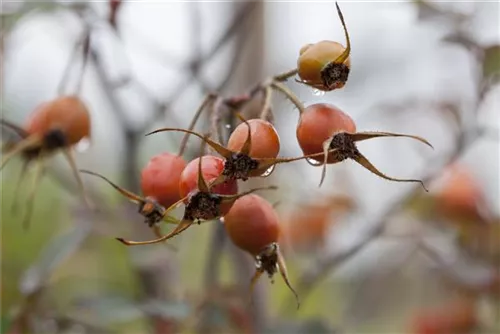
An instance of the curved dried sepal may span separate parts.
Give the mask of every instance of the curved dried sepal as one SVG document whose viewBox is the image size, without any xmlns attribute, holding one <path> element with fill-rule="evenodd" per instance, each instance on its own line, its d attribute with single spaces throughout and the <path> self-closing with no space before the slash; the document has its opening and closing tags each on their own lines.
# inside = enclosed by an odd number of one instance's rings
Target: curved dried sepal
<svg viewBox="0 0 500 334">
<path fill-rule="evenodd" d="M 420 183 L 425 191 L 428 192 L 428 190 L 422 180 L 414 179 L 401 179 L 390 177 L 386 175 L 381 172 L 374 166 L 371 163 L 368 159 L 361 154 L 360 153 L 352 160 L 354 160 L 361 165 L 370 171 L 378 176 L 387 180 L 398 182 L 413 182 Z"/>
<path fill-rule="evenodd" d="M 157 225 L 153 225 L 152 228 L 153 232 L 157 237 L 158 238 L 162 238 L 163 236 L 163 235 L 159 226 Z M 164 244 L 165 246 L 171 250 L 176 252 L 178 251 L 177 247 L 176 247 L 172 245 L 167 243 L 168 244 Z"/>
<path fill-rule="evenodd" d="M 331 139 L 327 140 L 328 141 L 323 142 L 323 158 L 324 156 L 323 164 L 320 181 L 319 186 L 320 188 L 322 184 L 323 183 L 326 176 L 326 170 L 328 159 L 329 154 L 328 151 L 331 141 Z"/>
<path fill-rule="evenodd" d="M 329 147 L 327 144 L 326 151 L 318 153 L 310 154 L 298 157 L 288 158 L 260 158 L 256 159 L 259 164 L 258 168 L 253 172 L 256 174 L 260 173 L 261 174 L 263 173 L 273 166 L 277 164 L 286 163 L 302 160 L 304 159 L 310 163 L 309 160 L 311 158 L 316 158 L 324 156 L 326 153 L 326 156 L 338 150 L 337 148 L 333 149 L 329 149 Z M 314 166 L 319 166 L 324 164 L 320 162 L 317 164 L 312 164 Z"/>
<path fill-rule="evenodd" d="M 2 158 L 0 166 L 0 170 L 2 170 L 7 163 L 16 155 L 22 153 L 24 150 L 36 147 L 41 145 L 42 141 L 41 137 L 35 136 L 29 136 L 18 143 L 9 151 L 3 154 L 4 155 Z"/>
<path fill-rule="evenodd" d="M 241 193 L 234 195 L 218 195 L 221 199 L 223 204 L 224 203 L 231 203 L 244 196 L 248 195 L 257 191 L 266 190 L 276 190 L 279 188 L 276 186 L 271 185 L 273 186 L 262 187 L 258 187 Z"/>
<path fill-rule="evenodd" d="M 171 216 L 165 215 L 162 220 L 164 222 L 168 224 L 173 224 L 177 225 L 179 222 L 180 221 L 176 218 Z M 170 209 L 171 207 L 169 209 L 171 210 L 173 209 Z"/>
<path fill-rule="evenodd" d="M 283 84 L 279 82 L 275 81 L 271 82 L 271 87 L 279 92 L 280 92 L 285 95 L 285 97 L 289 99 L 297 108 L 299 110 L 299 114 L 302 114 L 305 110 L 305 108 L 303 104 L 293 92 L 287 87 Z"/>
<path fill-rule="evenodd" d="M 191 195 L 188 195 L 183 198 L 182 198 L 167 208 L 163 213 L 164 217 L 168 217 L 168 213 L 169 213 L 175 209 L 180 205 L 184 203 L 189 197 Z M 169 218 L 167 218 L 167 220 L 171 218 L 174 219 L 176 218 L 171 217 Z M 176 224 L 177 223 L 180 221 L 176 220 Z"/>
<path fill-rule="evenodd" d="M 201 139 L 214 149 L 214 150 L 222 156 L 227 159 L 234 153 L 223 146 L 207 137 L 200 134 L 194 131 L 178 128 L 161 128 L 146 134 L 146 136 L 148 136 L 156 133 L 168 131 L 173 131 L 182 132 L 196 136 Z"/>
<path fill-rule="evenodd" d="M 261 269 L 257 268 L 250 282 L 249 293 L 249 303 L 252 304 L 253 302 L 253 293 L 255 286 L 257 282 L 264 272 L 264 270 L 260 268 Z"/>
<path fill-rule="evenodd" d="M 343 15 L 337 2 L 336 1 L 336 6 L 337 12 L 344 30 L 346 41 L 346 47 L 344 51 L 344 52 L 333 62 L 338 64 L 340 63 L 344 63 L 348 58 L 350 54 L 351 49 L 350 40 L 348 32 Z"/>
<path fill-rule="evenodd" d="M 13 201 L 11 207 L 11 212 L 15 214 L 18 210 L 18 204 L 19 191 L 25 179 L 26 174 L 28 167 L 30 163 L 30 160 L 24 160 L 22 164 L 21 170 L 19 176 L 19 177 L 16 183 L 12 197 L 13 197 Z"/>
<path fill-rule="evenodd" d="M 147 245 L 159 243 L 163 242 L 179 234 L 188 228 L 193 224 L 193 221 L 186 220 L 182 220 L 172 232 L 168 233 L 168 234 L 156 239 L 147 241 L 129 241 L 122 238 L 117 238 L 115 239 L 126 245 L 129 246 Z"/>
<path fill-rule="evenodd" d="M 200 155 L 199 159 L 198 170 L 198 187 L 199 191 L 204 192 L 209 192 L 210 190 L 210 189 L 205 180 L 203 176 L 202 169 L 202 159 L 203 155 Z"/>
<path fill-rule="evenodd" d="M 100 178 L 106 182 L 119 192 L 124 196 L 128 198 L 131 202 L 138 204 L 140 204 L 144 203 L 144 199 L 141 197 L 129 191 L 122 188 L 111 181 L 105 177 L 97 173 L 87 170 L 78 170 L 82 173 L 92 175 Z"/>
<path fill-rule="evenodd" d="M 33 177 L 33 182 L 28 194 L 26 204 L 27 209 L 26 210 L 24 219 L 22 224 L 24 229 L 26 230 L 29 228 L 29 224 L 31 220 L 32 215 L 34 206 L 34 201 L 37 189 L 38 189 L 41 179 L 43 175 L 44 165 L 44 161 L 42 157 L 40 157 L 36 163 L 35 173 Z"/>
<path fill-rule="evenodd" d="M 0 119 L 0 125 L 1 125 L 16 133 L 19 137 L 24 138 L 28 137 L 29 135 L 24 129 L 13 123 L 4 119 Z"/>
<path fill-rule="evenodd" d="M 278 246 L 276 253 L 277 251 L 277 263 L 279 271 L 283 279 L 288 287 L 294 295 L 297 303 L 297 309 L 301 308 L 300 307 L 300 303 L 299 298 L 297 293 L 291 285 L 289 281 L 288 276 L 287 270 L 284 258 Z"/>
<path fill-rule="evenodd" d="M 245 155 L 249 155 L 252 146 L 251 135 L 251 129 L 250 125 L 246 119 L 240 114 L 242 113 L 237 112 L 236 115 L 247 127 L 247 137 L 244 143 L 242 149 L 241 147 L 240 153 L 244 154 Z"/>
<path fill-rule="evenodd" d="M 216 186 L 220 184 L 222 184 L 228 180 L 229 178 L 222 174 L 220 174 L 217 178 L 212 181 L 208 183 L 208 187 L 211 189 Z"/>
<path fill-rule="evenodd" d="M 374 131 L 376 132 L 361 132 L 350 134 L 348 135 L 352 138 L 353 142 L 357 142 L 366 140 L 368 139 L 384 137 L 404 137 L 414 139 L 419 141 L 425 144 L 434 149 L 433 145 L 425 139 L 419 136 L 395 133 L 387 132 L 378 132 Z"/>
<path fill-rule="evenodd" d="M 68 161 L 71 170 L 74 175 L 74 176 L 77 181 L 78 187 L 80 194 L 82 197 L 85 204 L 89 210 L 93 210 L 94 209 L 89 199 L 85 190 L 84 184 L 79 174 L 77 165 L 73 155 L 73 151 L 69 148 L 64 148 L 63 151 L 67 161 Z"/>
</svg>

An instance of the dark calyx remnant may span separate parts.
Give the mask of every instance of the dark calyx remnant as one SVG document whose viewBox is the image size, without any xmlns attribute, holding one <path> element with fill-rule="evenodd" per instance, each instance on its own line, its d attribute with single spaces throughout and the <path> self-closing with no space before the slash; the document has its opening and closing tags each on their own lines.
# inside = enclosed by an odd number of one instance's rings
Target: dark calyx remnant
<svg viewBox="0 0 500 334">
<path fill-rule="evenodd" d="M 260 271 L 266 272 L 272 281 L 274 275 L 278 269 L 277 263 L 278 263 L 278 244 L 273 242 L 264 248 L 256 257 L 256 269 Z"/>
<path fill-rule="evenodd" d="M 322 68 L 321 73 L 321 78 L 323 82 L 324 86 L 330 89 L 335 89 L 340 84 L 344 84 L 347 82 L 350 70 L 348 66 L 343 63 L 330 62 Z"/>
<path fill-rule="evenodd" d="M 225 161 L 224 169 L 222 173 L 223 175 L 233 179 L 240 179 L 245 181 L 248 179 L 250 171 L 257 169 L 259 164 L 258 161 L 245 154 L 239 153 L 234 153 L 230 158 Z"/>
<path fill-rule="evenodd" d="M 145 223 L 150 227 L 160 222 L 163 219 L 166 209 L 154 200 L 147 198 L 139 207 L 139 213 L 145 217 Z"/>
<path fill-rule="evenodd" d="M 184 219 L 192 221 L 208 220 L 213 219 L 220 216 L 220 206 L 222 199 L 219 195 L 211 193 L 199 191 L 190 197 L 189 201 L 185 208 Z"/>
<path fill-rule="evenodd" d="M 53 150 L 61 148 L 66 146 L 67 144 L 66 136 L 65 135 L 62 131 L 58 129 L 55 129 L 50 131 L 46 134 L 45 135 L 43 139 L 43 146 L 45 150 Z"/>
<path fill-rule="evenodd" d="M 32 160 L 38 158 L 42 152 L 47 153 L 54 151 L 67 145 L 66 137 L 62 131 L 58 129 L 54 129 L 45 134 L 41 145 L 36 147 L 29 148 L 24 150 L 22 154 L 26 160 Z"/>
<path fill-rule="evenodd" d="M 329 148 L 338 150 L 332 153 L 335 157 L 335 161 L 336 160 L 340 162 L 349 158 L 354 159 L 359 156 L 359 152 L 354 141 L 353 141 L 351 136 L 348 133 L 343 132 L 336 134 L 332 137 Z"/>
</svg>

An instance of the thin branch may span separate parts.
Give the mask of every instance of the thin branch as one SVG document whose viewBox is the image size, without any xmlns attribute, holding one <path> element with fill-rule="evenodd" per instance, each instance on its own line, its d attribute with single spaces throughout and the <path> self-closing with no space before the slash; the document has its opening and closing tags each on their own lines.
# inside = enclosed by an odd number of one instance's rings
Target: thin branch
<svg viewBox="0 0 500 334">
<path fill-rule="evenodd" d="M 253 10 L 257 7 L 258 3 L 257 1 L 249 1 L 241 5 L 241 9 L 237 12 L 232 21 L 228 27 L 225 32 L 214 45 L 210 51 L 202 58 L 206 59 L 212 59 L 232 36 L 238 30 L 239 26 L 243 25 L 246 19 Z"/>
</svg>

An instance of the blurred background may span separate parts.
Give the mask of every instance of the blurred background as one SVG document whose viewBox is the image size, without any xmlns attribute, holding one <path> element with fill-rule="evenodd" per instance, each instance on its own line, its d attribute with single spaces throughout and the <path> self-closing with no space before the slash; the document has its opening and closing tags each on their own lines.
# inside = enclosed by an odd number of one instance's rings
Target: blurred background
<svg viewBox="0 0 500 334">
<path fill-rule="evenodd" d="M 422 179 L 431 191 L 426 194 L 419 185 L 384 181 L 349 160 L 328 167 L 326 182 L 318 189 L 321 170 L 302 161 L 279 166 L 269 178 L 249 182 L 250 186 L 276 184 L 280 190 L 262 195 L 277 204 L 282 230 L 281 242 L 292 282 L 303 304 L 297 312 L 293 296 L 278 276 L 273 284 L 265 277 L 258 283 L 253 305 L 247 303 L 246 295 L 254 266 L 252 258 L 231 244 L 219 222 L 201 224 L 171 241 L 176 250 L 158 245 L 127 248 L 113 239 L 118 236 L 136 240 L 154 237 L 135 208 L 106 184 L 85 176 L 85 184 L 103 212 L 90 214 L 83 207 L 71 171 L 59 155 L 51 159 L 37 196 L 30 230 L 21 228 L 22 210 L 11 211 L 21 161 L 12 161 L 1 173 L 1 333 L 21 333 L 19 323 L 30 333 L 492 333 L 500 330 L 500 195 L 499 191 L 500 23 L 499 2 L 340 2 L 352 42 L 351 73 L 345 88 L 322 95 L 290 78 L 286 84 L 306 106 L 318 102 L 332 103 L 353 117 L 359 131 L 391 131 L 421 136 L 433 143 L 434 151 L 407 139 L 379 139 L 360 144 L 359 149 L 382 171 L 394 177 Z M 242 95 L 267 77 L 295 68 L 300 47 L 326 39 L 346 43 L 334 2 L 237 2 L 3 1 L 1 17 L 2 117 L 20 125 L 39 103 L 55 98 L 64 73 L 76 80 L 81 58 L 72 51 L 85 32 L 91 32 L 88 66 L 85 71 L 81 95 L 92 115 L 92 139 L 77 146 L 78 167 L 98 172 L 138 194 L 140 171 L 154 154 L 177 151 L 182 135 L 173 133 L 144 137 L 145 133 L 165 125 L 186 128 L 206 93 L 217 92 L 226 97 Z M 295 133 L 299 111 L 279 94 L 273 101 L 274 123 L 281 137 L 281 156 L 301 156 Z M 199 152 L 199 140 L 191 138 L 185 157 L 191 159 Z M 195 129 L 201 132 L 209 126 L 205 115 Z M 28 190 L 19 191 L 21 209 Z M 247 117 L 257 116 L 248 108 Z"/>
</svg>

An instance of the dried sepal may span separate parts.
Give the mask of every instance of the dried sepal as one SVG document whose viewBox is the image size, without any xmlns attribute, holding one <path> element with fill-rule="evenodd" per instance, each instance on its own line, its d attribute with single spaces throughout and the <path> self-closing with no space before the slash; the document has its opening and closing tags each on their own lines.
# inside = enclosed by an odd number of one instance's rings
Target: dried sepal
<svg viewBox="0 0 500 334">
<path fill-rule="evenodd" d="M 428 192 L 428 190 L 422 180 L 416 179 L 403 179 L 390 177 L 379 171 L 357 148 L 356 143 L 357 142 L 373 138 L 388 137 L 404 137 L 417 140 L 433 148 L 433 147 L 428 141 L 421 137 L 417 136 L 387 132 L 361 132 L 357 133 L 341 132 L 337 132 L 323 143 L 323 155 L 324 159 L 322 165 L 322 173 L 320 183 L 320 187 L 324 180 L 326 173 L 326 165 L 341 162 L 347 159 L 351 159 L 378 176 L 387 180 L 398 182 L 413 182 L 420 183 L 424 190 Z"/>
<path fill-rule="evenodd" d="M 93 210 L 93 206 L 92 206 L 85 190 L 85 188 L 82 180 L 78 171 L 78 168 L 71 148 L 64 148 L 63 151 L 64 155 L 77 182 L 79 192 L 82 197 L 84 202 L 88 209 Z"/>
<path fill-rule="evenodd" d="M 259 187 L 248 190 L 238 194 L 232 195 L 217 195 L 220 196 L 222 200 L 221 202 L 224 203 L 233 203 L 238 199 L 244 196 L 254 193 L 258 191 L 267 190 L 277 190 L 278 188 L 277 186 L 271 185 L 272 186 Z"/>
<path fill-rule="evenodd" d="M 243 154 L 248 156 L 250 154 L 252 146 L 251 132 L 251 128 L 250 125 L 246 119 L 238 112 L 237 111 L 236 115 L 247 127 L 247 137 L 239 153 Z"/>
<path fill-rule="evenodd" d="M 421 142 L 434 149 L 433 145 L 425 139 L 419 136 L 404 134 L 388 132 L 380 132 L 376 131 L 368 132 L 370 131 L 366 131 L 362 132 L 359 132 L 350 134 L 348 135 L 352 138 L 353 142 L 358 142 L 363 141 L 368 139 L 386 137 L 402 137 L 407 138 L 414 139 Z"/>
<path fill-rule="evenodd" d="M 320 181 L 319 186 L 320 188 L 323 183 L 326 176 L 326 168 L 328 160 L 329 154 L 330 143 L 329 141 L 325 141 L 323 144 L 323 153 L 324 157 L 323 164 Z"/>
<path fill-rule="evenodd" d="M 420 183 L 423 188 L 427 193 L 428 191 L 423 181 L 418 179 L 405 179 L 395 178 L 388 176 L 381 172 L 365 157 L 360 153 L 353 159 L 355 161 L 362 166 L 376 175 L 387 180 L 398 182 L 407 182 Z"/>
<path fill-rule="evenodd" d="M 25 179 L 26 173 L 30 164 L 30 160 L 23 160 L 19 176 L 16 183 L 12 197 L 13 197 L 13 201 L 11 207 L 11 211 L 12 213 L 16 213 L 18 209 L 18 204 L 19 191 Z"/>
<path fill-rule="evenodd" d="M 25 216 L 23 220 L 23 224 L 22 224 L 25 229 L 28 229 L 31 219 L 33 211 L 34 205 L 35 196 L 42 178 L 44 170 L 44 160 L 40 158 L 36 163 L 35 172 L 32 181 L 33 182 L 30 189 L 28 193 Z"/>
<path fill-rule="evenodd" d="M 336 7 L 345 35 L 346 43 L 345 49 L 340 43 L 329 41 L 324 41 L 313 44 L 304 45 L 300 51 L 301 57 L 309 52 L 309 56 L 304 56 L 307 58 L 313 57 L 316 61 L 312 63 L 323 65 L 319 68 L 315 66 L 313 68 L 314 73 L 318 73 L 311 78 L 304 78 L 301 74 L 301 65 L 299 62 L 299 75 L 302 79 L 296 79 L 297 82 L 307 85 L 321 91 L 330 91 L 344 87 L 348 79 L 350 71 L 350 64 L 349 59 L 351 51 L 351 45 L 348 30 L 342 12 L 337 2 Z M 341 47 L 343 49 L 341 53 L 333 59 L 329 59 L 332 48 L 336 49 Z M 304 71 L 307 66 L 311 66 L 309 62 L 304 62 Z"/>
<path fill-rule="evenodd" d="M 128 246 L 145 245 L 159 243 L 163 242 L 173 237 L 182 232 L 188 228 L 192 225 L 193 221 L 191 220 L 181 219 L 178 223 L 175 229 L 171 232 L 163 236 L 159 235 L 157 239 L 145 241 L 132 241 L 121 238 L 115 238 L 120 242 Z M 168 216 L 168 212 L 169 213 L 175 209 L 185 201 L 189 197 L 187 196 L 173 204 L 163 212 L 163 216 Z"/>
<path fill-rule="evenodd" d="M 127 246 L 152 245 L 151 244 L 161 243 L 169 239 L 174 237 L 182 232 L 188 228 L 193 224 L 193 221 L 189 220 L 181 220 L 175 229 L 171 232 L 166 235 L 165 235 L 153 240 L 143 241 L 132 241 L 126 240 L 122 238 L 117 238 L 115 239 Z"/>
<path fill-rule="evenodd" d="M 0 119 L 0 125 L 1 125 L 6 128 L 15 133 L 18 137 L 23 139 L 28 137 L 29 135 L 24 129 L 13 123 L 4 119 Z"/>
<path fill-rule="evenodd" d="M 253 158 L 243 152 L 251 149 L 251 136 L 250 127 L 248 126 L 249 131 L 247 139 L 241 151 L 235 152 L 228 149 L 213 140 L 194 131 L 177 128 L 162 128 L 149 133 L 147 135 L 165 131 L 174 131 L 188 133 L 198 137 L 205 142 L 224 158 L 226 161 L 222 174 L 210 183 L 210 187 L 226 182 L 229 179 L 240 179 L 245 180 L 251 177 L 269 176 L 271 173 L 265 173 L 277 164 L 288 163 L 300 160 L 323 156 L 323 153 L 316 153 L 299 157 L 285 158 Z M 247 121 L 238 114 L 244 122 L 248 125 Z M 330 155 L 335 150 L 329 150 Z"/>
<path fill-rule="evenodd" d="M 209 192 L 210 190 L 210 189 L 205 180 L 203 176 L 202 169 L 202 159 L 203 155 L 200 155 L 199 159 L 198 168 L 198 188 L 200 192 Z"/>
<path fill-rule="evenodd" d="M 253 294 L 255 287 L 256 284 L 264 272 L 264 271 L 261 267 L 260 268 L 256 262 L 256 270 L 250 281 L 249 292 L 249 303 L 252 304 L 253 302 Z"/>
<path fill-rule="evenodd" d="M 145 222 L 150 228 L 162 221 L 169 223 L 175 223 L 178 221 L 176 219 L 167 215 L 168 211 L 153 198 L 147 197 L 145 198 L 138 195 L 119 186 L 111 181 L 107 178 L 100 174 L 87 170 L 80 170 L 80 172 L 86 174 L 95 176 L 103 180 L 125 197 L 131 202 L 138 205 L 138 212 L 145 218 Z"/>
<path fill-rule="evenodd" d="M 284 257 L 283 256 L 278 245 L 276 245 L 277 259 L 278 269 L 285 283 L 294 295 L 297 303 L 297 309 L 301 308 L 300 307 L 300 301 L 297 293 L 293 287 L 292 287 L 288 277 L 288 274 Z"/>
<path fill-rule="evenodd" d="M 22 153 L 27 150 L 39 147 L 42 143 L 42 138 L 36 135 L 32 135 L 23 139 L 17 143 L 10 149 L 7 152 L 3 153 L 3 155 L 0 166 L 1 171 L 5 166 L 11 159 L 17 155 Z"/>
<path fill-rule="evenodd" d="M 249 292 L 250 292 L 250 299 L 251 297 L 256 283 L 263 273 L 267 273 L 272 283 L 274 283 L 273 278 L 278 270 L 287 286 L 294 295 L 296 299 L 297 305 L 297 310 L 300 306 L 299 296 L 291 285 L 289 280 L 285 262 L 280 250 L 279 246 L 275 241 L 264 248 L 255 258 L 255 262 L 256 270 L 251 280 Z"/>
<path fill-rule="evenodd" d="M 346 47 L 344 51 L 338 58 L 334 60 L 335 61 L 333 62 L 338 64 L 343 63 L 348 59 L 350 55 L 351 47 L 350 39 L 349 35 L 342 12 L 338 4 L 338 2 L 335 3 L 338 15 L 341 21 L 342 27 L 343 27 L 346 40 Z"/>
<path fill-rule="evenodd" d="M 98 173 L 88 170 L 80 169 L 79 171 L 82 173 L 95 176 L 105 181 L 106 182 L 125 197 L 129 199 L 132 202 L 136 204 L 141 204 L 145 201 L 142 197 L 135 194 L 134 193 L 123 188 L 114 183 L 104 176 Z"/>
<path fill-rule="evenodd" d="M 220 144 L 214 141 L 206 136 L 200 134 L 194 131 L 178 128 L 171 128 L 167 127 L 165 128 L 161 128 L 146 134 L 146 136 L 161 132 L 170 131 L 184 132 L 184 133 L 193 135 L 203 140 L 219 154 L 226 159 L 231 156 L 232 152 Z"/>
<path fill-rule="evenodd" d="M 200 189 L 191 193 L 174 204 L 166 210 L 164 214 L 167 215 L 167 213 L 183 203 L 187 200 L 184 212 L 183 217 L 175 229 L 171 232 L 154 240 L 142 241 L 131 241 L 120 238 L 116 239 L 127 246 L 148 245 L 163 242 L 179 234 L 187 229 L 194 223 L 203 220 L 212 220 L 220 217 L 220 208 L 221 204 L 229 203 L 233 203 L 238 199 L 246 195 L 262 190 L 272 190 L 278 188 L 275 186 L 261 187 L 252 189 L 235 195 L 222 195 L 209 192 L 213 184 L 207 185 L 203 177 L 198 180 L 203 184 L 202 188 L 206 187 L 204 190 Z M 202 175 L 202 171 L 200 168 L 199 175 Z"/>
<path fill-rule="evenodd" d="M 287 158 L 264 158 L 256 159 L 259 163 L 258 168 L 253 172 L 251 176 L 259 176 L 271 168 L 278 164 L 288 163 L 302 160 L 306 160 L 323 156 L 326 153 L 320 152 L 322 153 L 315 153 L 301 156 L 297 157 Z M 338 149 L 327 149 L 327 154 L 331 154 Z M 270 176 L 270 173 L 265 175 Z"/>
</svg>

